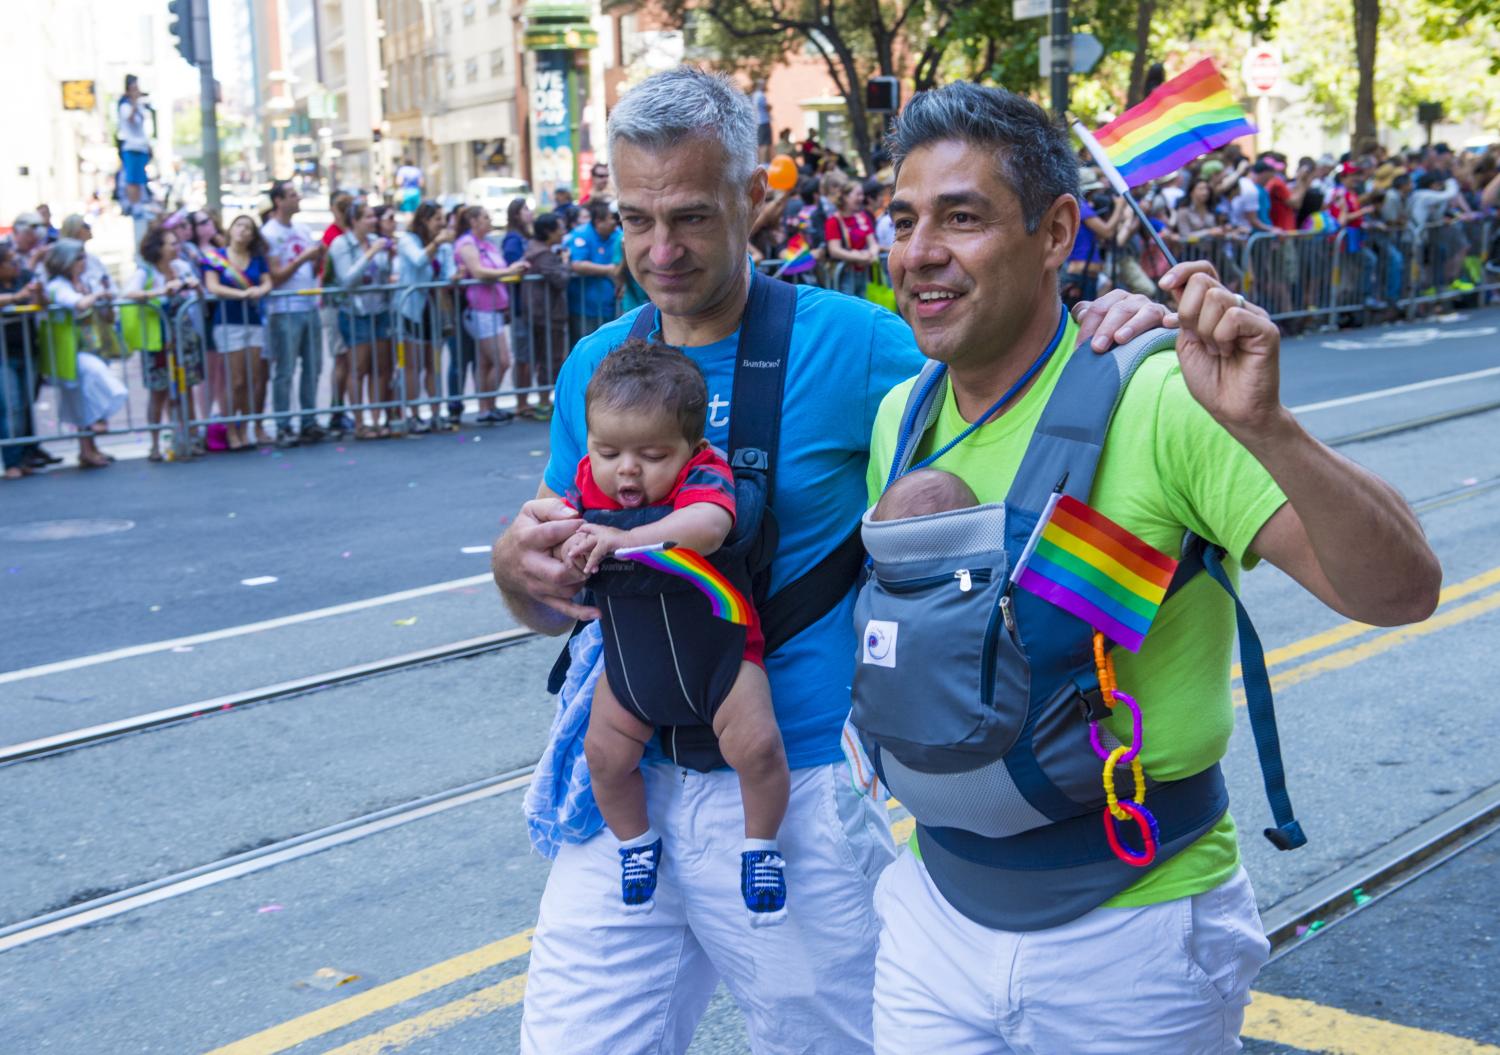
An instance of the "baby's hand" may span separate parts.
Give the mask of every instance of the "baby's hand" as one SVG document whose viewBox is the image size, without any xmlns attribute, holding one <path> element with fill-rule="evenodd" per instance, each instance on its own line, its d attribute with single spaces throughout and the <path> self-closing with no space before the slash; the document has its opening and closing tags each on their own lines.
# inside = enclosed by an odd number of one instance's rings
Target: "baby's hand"
<svg viewBox="0 0 1500 1055">
<path fill-rule="evenodd" d="M 615 550 L 625 545 L 627 541 L 627 535 L 624 531 L 596 524 L 586 523 L 580 527 L 572 538 L 581 540 L 580 545 L 586 554 L 582 568 L 584 575 L 592 575 L 596 573 L 603 561 L 613 554 Z"/>
</svg>

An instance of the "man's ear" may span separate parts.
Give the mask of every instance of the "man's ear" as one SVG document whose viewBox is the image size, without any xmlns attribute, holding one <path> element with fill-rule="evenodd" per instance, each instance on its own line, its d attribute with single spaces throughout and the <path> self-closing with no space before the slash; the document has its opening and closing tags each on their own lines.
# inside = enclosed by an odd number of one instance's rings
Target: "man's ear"
<svg viewBox="0 0 1500 1055">
<path fill-rule="evenodd" d="M 758 214 L 759 210 L 766 200 L 769 189 L 767 169 L 763 166 L 758 166 L 752 176 L 748 187 L 750 202 L 750 214 L 752 219 Z"/>
<path fill-rule="evenodd" d="M 1043 216 L 1037 233 L 1045 240 L 1044 266 L 1050 270 L 1060 270 L 1069 257 L 1081 223 L 1077 200 L 1069 193 L 1058 197 Z"/>
</svg>

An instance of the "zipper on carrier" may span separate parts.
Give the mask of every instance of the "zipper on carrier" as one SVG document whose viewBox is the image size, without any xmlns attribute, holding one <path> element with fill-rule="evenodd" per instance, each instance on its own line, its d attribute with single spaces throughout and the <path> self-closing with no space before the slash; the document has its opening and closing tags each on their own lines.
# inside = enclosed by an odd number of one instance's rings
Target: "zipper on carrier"
<svg viewBox="0 0 1500 1055">
<path fill-rule="evenodd" d="M 1016 622 L 1012 606 L 1009 587 L 1007 587 L 992 610 L 986 630 L 981 657 L 981 700 L 985 707 L 993 707 L 995 669 L 997 658 L 999 630 L 1002 624 L 1014 643 L 1016 632 Z"/>
<path fill-rule="evenodd" d="M 990 568 L 960 569 L 950 573 L 900 580 L 881 580 L 882 587 L 893 593 L 910 593 L 956 581 L 960 592 L 970 592 L 976 583 L 986 583 L 991 581 L 993 574 Z"/>
</svg>

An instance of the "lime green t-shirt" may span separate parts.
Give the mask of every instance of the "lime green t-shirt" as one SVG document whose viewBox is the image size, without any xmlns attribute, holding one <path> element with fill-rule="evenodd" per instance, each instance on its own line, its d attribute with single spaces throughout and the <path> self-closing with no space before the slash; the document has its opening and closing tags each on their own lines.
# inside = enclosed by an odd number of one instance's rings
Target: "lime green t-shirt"
<svg viewBox="0 0 1500 1055">
<path fill-rule="evenodd" d="M 1234 560 L 1225 563 L 1232 580 L 1255 560 L 1248 549 L 1259 530 L 1286 499 L 1262 465 L 1221 427 L 1188 392 L 1174 353 L 1160 352 L 1143 362 L 1123 395 L 1109 430 L 1088 504 L 1162 552 L 1177 555 L 1186 529 L 1223 546 Z M 1233 605 L 1227 594 L 1205 575 L 1199 575 L 1161 608 L 1139 654 L 1114 650 L 1119 686 L 1137 699 L 1143 715 L 1142 767 L 1157 780 L 1180 779 L 1205 770 L 1224 756 L 1234 723 L 1229 677 L 1236 631 Z M 1060 347 L 1025 396 L 1003 415 L 983 426 L 931 466 L 964 478 L 983 504 L 1005 499 L 1036 424 L 1071 353 L 1076 342 L 1076 328 L 1070 319 Z M 1239 859 L 1235 823 L 1227 813 L 1210 832 L 1106 903 L 1110 906 L 1144 906 L 1212 890 L 1236 871 Z M 888 392 L 876 416 L 868 475 L 870 502 L 878 500 L 891 467 L 901 415 L 915 378 Z M 967 428 L 949 387 L 939 418 L 920 445 L 913 464 Z M 1121 713 L 1109 719 L 1111 731 L 1128 742 L 1130 715 Z"/>
</svg>

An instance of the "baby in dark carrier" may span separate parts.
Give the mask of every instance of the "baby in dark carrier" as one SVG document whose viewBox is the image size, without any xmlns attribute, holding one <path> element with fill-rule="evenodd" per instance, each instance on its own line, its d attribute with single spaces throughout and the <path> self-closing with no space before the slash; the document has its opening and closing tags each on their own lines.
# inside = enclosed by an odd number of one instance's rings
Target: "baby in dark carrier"
<svg viewBox="0 0 1500 1055">
<path fill-rule="evenodd" d="M 664 844 L 650 824 L 640 760 L 656 726 L 711 725 L 723 757 L 738 774 L 745 816 L 745 841 L 741 859 L 741 892 L 753 926 L 778 923 L 786 916 L 785 862 L 776 842 L 789 797 L 789 773 L 763 663 L 763 636 L 752 602 L 747 626 L 714 617 L 708 596 L 675 579 L 678 589 L 652 592 L 612 589 L 609 579 L 653 574 L 633 562 L 608 560 L 616 550 L 668 542 L 707 556 L 722 548 L 735 522 L 735 491 L 731 468 L 704 438 L 708 391 L 699 366 L 677 349 L 633 338 L 603 359 L 586 389 L 587 447 L 567 501 L 586 521 L 560 548 L 559 556 L 593 578 L 605 648 L 605 672 L 597 681 L 585 746 L 594 794 L 604 820 L 621 845 L 622 896 L 626 912 L 650 911 Z M 751 575 L 741 559 L 719 569 L 749 602 Z"/>
</svg>

